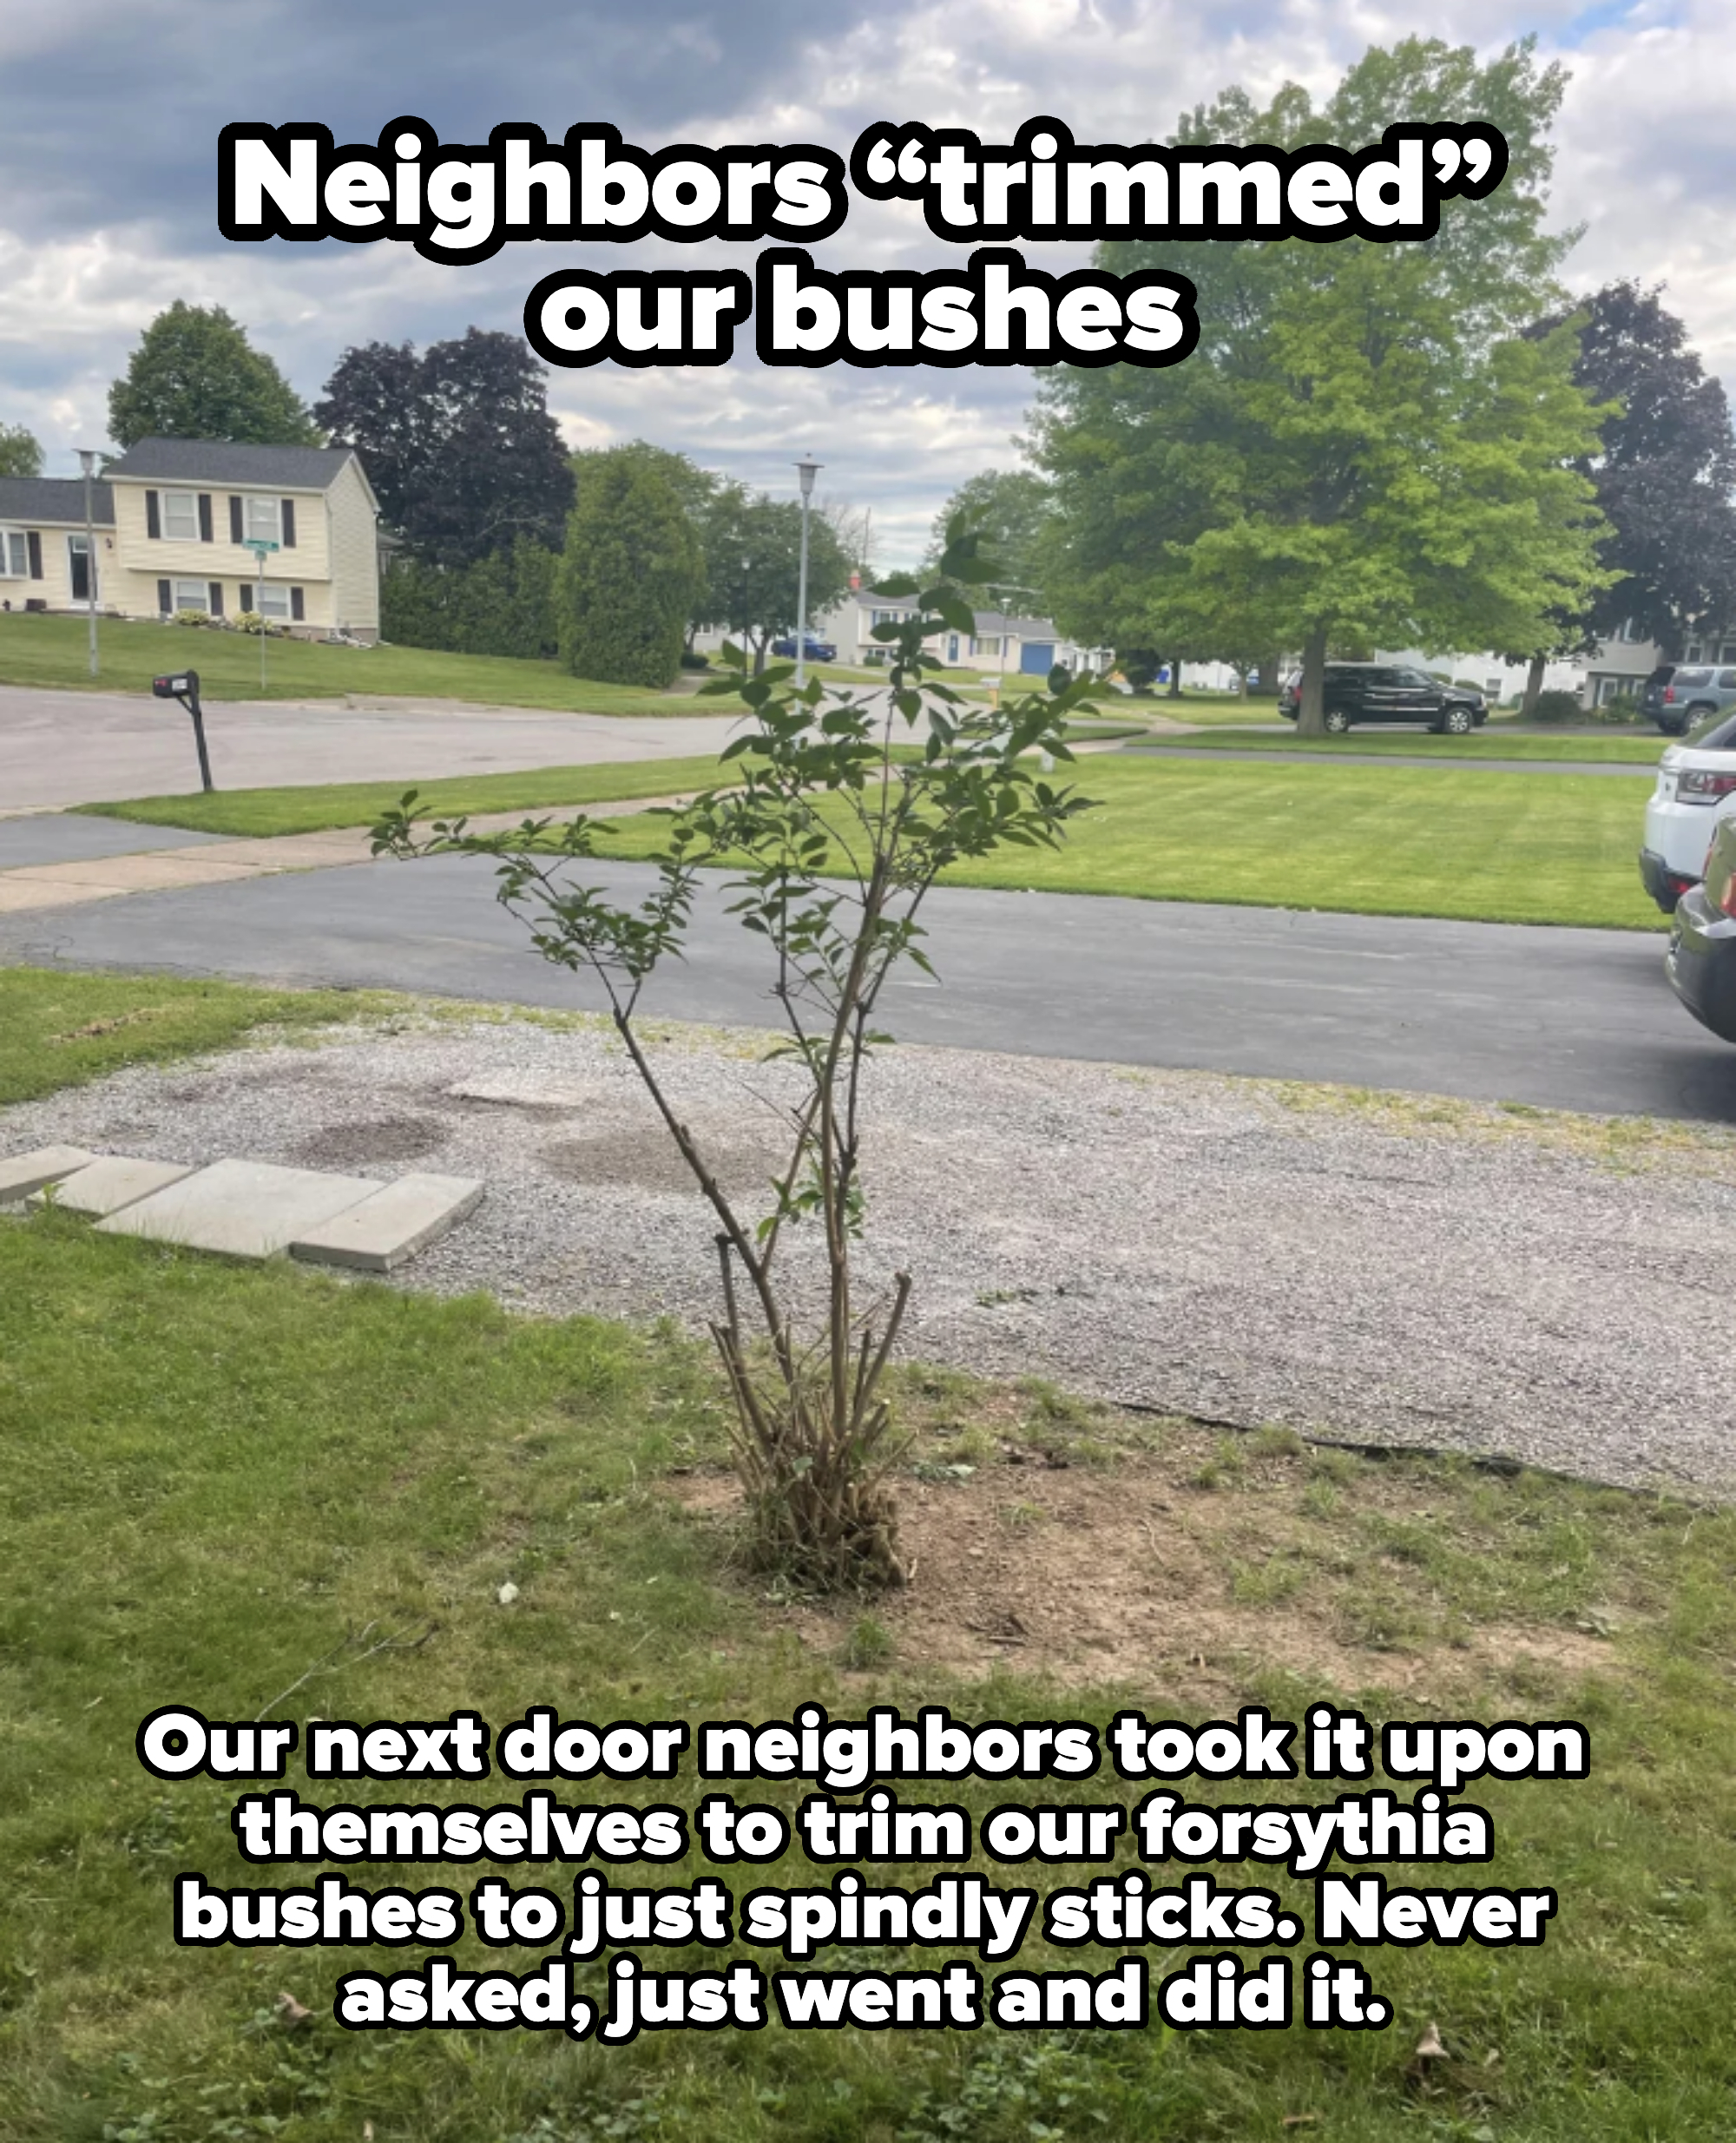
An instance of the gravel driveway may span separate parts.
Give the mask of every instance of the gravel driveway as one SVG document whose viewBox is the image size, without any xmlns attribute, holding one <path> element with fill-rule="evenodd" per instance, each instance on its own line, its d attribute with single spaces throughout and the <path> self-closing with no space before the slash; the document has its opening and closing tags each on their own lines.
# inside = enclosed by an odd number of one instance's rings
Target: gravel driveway
<svg viewBox="0 0 1736 2143">
<path fill-rule="evenodd" d="M 907 1351 L 985 1373 L 1035 1372 L 1101 1396 L 1250 1425 L 1270 1421 L 1349 1440 L 1498 1452 L 1608 1482 L 1684 1483 L 1736 1494 L 1727 1327 L 1729 1276 L 1736 1265 L 1736 1146 L 1726 1134 L 1591 1118 L 1536 1118 L 1473 1104 L 919 1048 L 885 1050 L 869 1075 L 870 1270 L 909 1266 L 917 1282 Z M 0 1114 L 0 1151 L 62 1141 L 195 1163 L 228 1155 L 392 1175 L 417 1167 L 487 1177 L 490 1190 L 477 1216 L 404 1273 L 405 1285 L 450 1292 L 484 1286 L 525 1310 L 703 1318 L 713 1299 L 713 1229 L 618 1045 L 599 1024 L 565 1029 L 513 1018 L 342 1031 L 312 1047 L 256 1047 L 201 1064 L 139 1069 Z M 656 1056 L 683 1116 L 715 1153 L 723 1179 L 752 1195 L 779 1154 L 773 1102 L 792 1091 L 789 1068 L 756 1061 L 766 1037 L 670 1029 Z M 453 1088 L 481 1086 L 503 1099 L 463 1098 Z"/>
</svg>

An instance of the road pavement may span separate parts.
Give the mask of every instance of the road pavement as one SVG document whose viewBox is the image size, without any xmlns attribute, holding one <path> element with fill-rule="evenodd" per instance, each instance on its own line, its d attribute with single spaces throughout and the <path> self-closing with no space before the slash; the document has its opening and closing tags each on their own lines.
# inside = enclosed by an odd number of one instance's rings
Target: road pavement
<svg viewBox="0 0 1736 2143">
<path fill-rule="evenodd" d="M 404 783 L 442 776 L 715 753 L 729 738 L 735 718 L 696 713 L 663 717 L 616 717 L 477 707 L 432 701 L 217 702 L 205 708 L 205 723 L 215 780 L 223 789 L 372 780 Z M 0 687 L 0 819 L 11 813 L 195 790 L 199 778 L 190 720 L 177 703 L 134 696 Z"/>
<path fill-rule="evenodd" d="M 886 993 L 884 1022 L 902 1040 L 976 1049 L 1356 1084 L 1574 1109 L 1736 1123 L 1736 1052 L 1704 1034 L 1676 1004 L 1664 981 L 1660 935 L 945 889 L 933 895 L 927 917 L 937 983 L 911 970 Z M 408 864 L 385 862 L 141 895 L 80 909 L 0 919 L 0 958 L 264 978 L 292 983 L 391 987 L 469 999 L 602 1009 L 595 989 L 543 962 L 492 897 L 492 866 L 483 859 L 443 858 Z M 654 978 L 645 1007 L 663 1017 L 775 1026 L 763 946 L 727 917 L 714 893 L 700 904 L 688 956 Z M 648 867 L 617 864 L 587 876 L 635 897 L 651 883 Z"/>
</svg>

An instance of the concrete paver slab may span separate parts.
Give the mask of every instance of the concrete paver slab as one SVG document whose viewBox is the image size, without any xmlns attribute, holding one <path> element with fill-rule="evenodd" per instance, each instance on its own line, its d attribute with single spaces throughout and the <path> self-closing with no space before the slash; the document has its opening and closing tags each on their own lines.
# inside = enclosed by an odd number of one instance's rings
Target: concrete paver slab
<svg viewBox="0 0 1736 2143">
<path fill-rule="evenodd" d="M 80 1148 L 66 1145 L 55 1145 L 0 1160 L 0 1204 L 19 1202 L 48 1184 L 56 1183 L 90 1164 L 97 1157 Z"/>
<path fill-rule="evenodd" d="M 481 1180 L 418 1173 L 397 1180 L 326 1224 L 297 1236 L 288 1246 L 293 1258 L 385 1272 L 394 1270 L 444 1234 L 476 1208 L 486 1187 Z"/>
<path fill-rule="evenodd" d="M 202 1169 L 96 1223 L 99 1232 L 137 1236 L 240 1257 L 262 1259 L 282 1254 L 293 1239 L 319 1226 L 383 1187 L 378 1179 L 339 1175 L 228 1159 Z"/>
<path fill-rule="evenodd" d="M 193 1173 L 192 1167 L 125 1156 L 102 1156 L 53 1186 L 53 1202 L 66 1210 L 101 1219 Z M 34 1206 L 48 1202 L 48 1192 L 38 1190 L 29 1200 Z"/>
<path fill-rule="evenodd" d="M 219 842 L 223 837 L 180 828 L 132 824 L 122 819 L 63 812 L 21 815 L 0 820 L 0 871 L 162 850 L 174 850 Z"/>
</svg>

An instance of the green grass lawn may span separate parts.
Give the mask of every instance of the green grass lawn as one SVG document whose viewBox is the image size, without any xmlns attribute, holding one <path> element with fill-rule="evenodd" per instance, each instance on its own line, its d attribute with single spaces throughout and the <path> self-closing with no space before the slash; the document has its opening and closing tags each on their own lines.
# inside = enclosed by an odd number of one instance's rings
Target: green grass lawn
<svg viewBox="0 0 1736 2143">
<path fill-rule="evenodd" d="M 374 1001 L 360 993 L 275 990 L 215 982 L 85 974 L 28 967 L 0 967 L 0 1106 L 26 1101 L 62 1088 L 89 1081 L 131 1063 L 158 1062 L 222 1048 L 263 1027 L 299 1031 L 355 1016 Z"/>
<path fill-rule="evenodd" d="M 715 759 L 694 757 L 549 768 L 490 774 L 267 788 L 126 799 L 76 807 L 91 815 L 234 836 L 260 838 L 368 825 L 412 786 L 440 816 L 522 810 L 533 812 L 641 797 L 648 799 L 678 794 L 703 786 L 720 773 Z"/>
<path fill-rule="evenodd" d="M 1184 1546 L 1236 1627 L 1211 1699 L 1152 1673 L 1059 1686 L 1009 1662 L 983 1683 L 948 1676 L 908 1639 L 900 1601 L 810 1615 L 799 1638 L 776 1597 L 731 1573 L 727 1523 L 681 1499 L 722 1456 L 722 1399 L 707 1354 L 669 1331 L 512 1318 L 483 1298 L 450 1301 L 102 1238 L 52 1213 L 0 1221 L 0 1860 L 9 1907 L 0 1958 L 0 2133 L 17 2143 L 1016 2143 L 1037 2137 L 1169 2143 L 1313 2133 L 1332 2143 L 1498 2137 L 1502 2143 L 1712 2143 L 1728 2135 L 1736 2048 L 1726 2011 L 1736 1958 L 1736 1514 L 1423 1457 L 1373 1458 L 1112 1414 L 1037 1384 L 996 1388 L 912 1369 L 895 1386 L 914 1443 L 902 1494 L 959 1498 L 961 1537 L 1030 1538 L 1043 1527 L 1044 1478 L 1087 1479 L 1149 1511 L 1154 1557 Z M 772 1719 L 816 1699 L 837 1716 L 944 1701 L 963 1719 L 1201 1718 L 1257 1703 L 1287 1720 L 1316 1699 L 1359 1705 L 1371 1719 L 1576 1719 L 1592 1736 L 1588 1780 L 1475 1785 L 1496 1838 L 1489 1865 L 1385 1867 L 1394 1883 L 1556 1888 L 1561 1909 L 1541 1949 L 1338 1948 L 1363 1960 L 1397 2013 L 1390 2032 L 904 2034 L 652 2034 L 622 2052 L 533 2033 L 346 2034 L 329 2015 L 339 1973 L 419 1965 L 423 1949 L 176 1948 L 169 1934 L 174 1880 L 306 1885 L 328 1869 L 243 1864 L 227 1814 L 247 1781 L 155 1780 L 135 1760 L 135 1727 L 157 1705 L 194 1706 L 213 1719 L 439 1719 L 468 1706 L 498 1726 L 542 1703 L 565 1719 Z M 296 1758 L 285 1782 L 316 1804 L 516 1800 L 538 1782 L 311 1783 Z M 569 1893 L 575 1867 L 372 1864 L 342 1868 L 365 1889 L 503 1878 Z M 697 1804 L 692 1766 L 669 1784 L 550 1783 L 562 1803 Z M 832 1873 L 792 1855 L 730 1876 L 734 1886 L 823 1884 Z M 823 1951 L 820 1968 L 934 1969 L 945 1951 Z M 468 1935 L 450 1949 L 464 1969 L 535 1969 L 550 1944 L 487 1952 Z M 1013 1794 L 1070 1806 L 1138 1796 L 1103 1776 Z M 1019 1969 L 1108 1970 L 1123 1949 L 1061 1951 L 1036 1939 Z M 1009 1790 L 984 1782 L 900 1791 L 983 1817 Z M 607 1870 L 615 1884 L 682 1883 L 713 1870 L 688 1861 Z M 153 1003 L 159 986 L 113 980 L 71 1009 Z M 1220 1882 L 1267 1884 L 1305 1914 L 1308 1883 L 1227 1866 Z M 1051 1890 L 1098 1870 L 993 1868 L 990 1877 Z M 1419 2081 L 1411 2050 L 1433 2021 L 1449 2056 Z M 764 1783 L 736 1794 L 792 1811 L 806 1787 Z M 1244 1803 L 1260 1790 L 1192 1780 L 1188 1800 Z M 1147 1954 L 1154 1979 L 1223 1943 Z M 672 1949 L 658 1969 L 712 1969 L 716 1954 Z M 1340 1788 L 1301 1781 L 1272 1798 L 1320 1803 Z M 278 2013 L 282 1992 L 312 2012 L 297 2030 Z"/>
<path fill-rule="evenodd" d="M 1479 759 L 1574 761 L 1654 766 L 1670 739 L 1630 733 L 1515 731 L 1488 726 L 1468 738 L 1437 737 L 1424 730 L 1407 733 L 1357 731 L 1338 739 L 1300 739 L 1286 727 L 1284 734 L 1251 729 L 1219 729 L 1190 738 L 1161 735 L 1152 740 L 1154 747 L 1291 752 L 1322 755 L 1351 753 L 1448 759 L 1473 764 Z"/>
<path fill-rule="evenodd" d="M 1635 861 L 1641 838 L 1646 778 L 1325 766 L 1299 758 L 1295 765 L 1191 761 L 1114 754 L 1086 757 L 1069 771 L 1072 783 L 1101 806 L 1076 821 L 1060 851 L 1012 850 L 949 874 L 951 884 L 1276 907 L 1630 929 L 1661 929 L 1664 920 L 1640 887 Z M 632 818 L 614 823 L 604 838 L 612 853 L 653 855 L 663 838 L 662 821 Z"/>
<path fill-rule="evenodd" d="M 486 705 L 608 714 L 679 715 L 743 712 L 734 697 L 694 698 L 692 694 L 593 682 L 575 678 L 552 661 L 457 654 L 392 646 L 358 649 L 287 639 L 270 641 L 266 654 L 267 686 L 260 693 L 259 642 L 248 634 L 141 621 L 100 621 L 100 676 L 89 676 L 87 626 L 82 617 L 0 615 L 0 684 L 148 693 L 153 676 L 172 669 L 196 668 L 203 698 L 209 700 L 293 700 L 352 694 L 449 699 Z"/>
</svg>

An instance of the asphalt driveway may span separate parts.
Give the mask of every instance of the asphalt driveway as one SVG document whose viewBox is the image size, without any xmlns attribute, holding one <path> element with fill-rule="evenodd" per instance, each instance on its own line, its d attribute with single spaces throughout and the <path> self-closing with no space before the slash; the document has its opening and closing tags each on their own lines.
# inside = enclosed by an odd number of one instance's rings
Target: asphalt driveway
<svg viewBox="0 0 1736 2143">
<path fill-rule="evenodd" d="M 1667 991 L 1660 936 L 945 888 L 927 910 L 937 983 L 911 971 L 887 993 L 884 1023 L 902 1039 L 973 1049 L 1352 1084 L 1574 1109 L 1736 1123 L 1736 1053 L 1699 1030 Z M 163 892 L 0 921 L 0 959 L 168 970 L 314 984 L 391 987 L 475 1000 L 603 1009 L 595 990 L 543 962 L 492 897 L 491 865 L 481 859 L 443 858 L 408 864 L 385 862 Z M 688 961 L 670 965 L 647 991 L 647 1009 L 668 1018 L 774 1026 L 764 951 L 712 899 L 700 903 Z M 598 875 L 634 897 L 650 884 L 648 868 L 620 864 Z"/>
<path fill-rule="evenodd" d="M 204 711 L 214 777 L 222 789 L 367 780 L 411 781 L 449 775 L 694 755 L 720 751 L 731 733 L 732 717 L 698 713 L 652 718 L 615 717 L 483 707 L 435 701 L 385 701 L 373 705 L 328 701 L 215 703 Z M 194 790 L 199 778 L 190 720 L 178 704 L 135 696 L 0 687 L 0 820 L 7 814 Z"/>
</svg>

